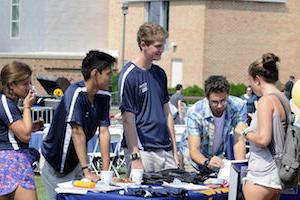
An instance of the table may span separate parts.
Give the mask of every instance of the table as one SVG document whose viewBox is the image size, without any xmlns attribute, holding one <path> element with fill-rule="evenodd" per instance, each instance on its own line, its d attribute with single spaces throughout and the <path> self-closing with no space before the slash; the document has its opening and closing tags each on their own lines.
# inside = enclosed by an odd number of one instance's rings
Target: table
<svg viewBox="0 0 300 200">
<path fill-rule="evenodd" d="M 40 150 L 42 143 L 43 139 L 47 134 L 49 130 L 50 126 L 50 124 L 44 124 L 44 130 L 40 131 L 33 132 L 31 136 L 31 138 L 29 142 L 29 147 L 32 147 L 38 150 Z"/>
<path fill-rule="evenodd" d="M 57 194 L 57 200 L 128 200 L 132 199 L 137 200 L 145 199 L 146 198 L 131 196 L 127 196 L 121 195 L 117 192 L 99 193 L 95 193 L 89 192 L 85 195 L 65 194 Z M 222 189 L 207 190 L 199 192 L 189 191 L 187 197 L 180 198 L 168 197 L 153 198 L 149 198 L 147 199 L 156 200 L 174 200 L 178 199 L 189 200 L 206 200 L 211 199 L 226 200 L 227 198 L 228 189 L 226 188 L 220 188 Z"/>
<path fill-rule="evenodd" d="M 67 194 L 57 194 L 57 200 L 127 200 L 131 199 L 138 200 L 144 199 L 146 198 L 131 196 L 127 196 L 121 195 L 116 191 L 117 192 L 99 193 L 95 193 L 89 192 L 85 195 Z M 221 188 L 219 189 L 215 189 L 199 191 L 189 191 L 187 197 L 181 198 L 180 199 L 199 200 L 209 200 L 213 199 L 222 200 L 228 199 L 228 188 Z M 280 196 L 280 200 L 299 200 L 300 198 L 300 186 L 299 184 L 298 190 L 298 194 L 296 195 L 283 194 Z M 156 200 L 174 200 L 179 198 L 166 197 L 162 197 L 160 198 L 149 198 L 147 199 Z"/>
</svg>

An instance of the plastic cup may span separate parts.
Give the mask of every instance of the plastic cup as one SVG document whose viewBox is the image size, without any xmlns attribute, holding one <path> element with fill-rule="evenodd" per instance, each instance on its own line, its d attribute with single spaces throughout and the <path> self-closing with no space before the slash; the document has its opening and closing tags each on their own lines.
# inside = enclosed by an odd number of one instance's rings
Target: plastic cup
<svg viewBox="0 0 300 200">
<path fill-rule="evenodd" d="M 131 172 L 130 177 L 132 180 L 134 182 L 138 184 L 141 184 L 142 182 L 144 170 L 142 169 L 132 169 Z"/>
<path fill-rule="evenodd" d="M 108 185 L 110 185 L 112 182 L 113 172 L 111 171 L 106 171 L 102 170 L 101 173 L 101 181 Z"/>
</svg>

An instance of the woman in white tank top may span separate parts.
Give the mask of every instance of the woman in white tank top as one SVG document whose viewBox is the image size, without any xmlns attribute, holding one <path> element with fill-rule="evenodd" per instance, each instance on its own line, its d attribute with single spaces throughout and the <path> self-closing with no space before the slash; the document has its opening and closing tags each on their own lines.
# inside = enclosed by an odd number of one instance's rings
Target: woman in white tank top
<svg viewBox="0 0 300 200">
<path fill-rule="evenodd" d="M 258 103 L 256 112 L 249 128 L 246 124 L 240 126 L 236 128 L 236 133 L 241 134 L 250 142 L 250 154 L 248 166 L 248 172 L 244 184 L 243 190 L 246 200 L 258 200 L 279 199 L 281 189 L 282 189 L 277 167 L 272 154 L 269 149 L 274 135 L 284 135 L 284 129 L 281 122 L 285 120 L 285 114 L 284 109 L 279 100 L 276 96 L 271 94 L 277 93 L 283 97 L 285 96 L 276 88 L 275 83 L 278 79 L 278 68 L 277 63 L 280 59 L 273 54 L 269 53 L 262 56 L 262 57 L 251 64 L 248 69 L 250 83 L 256 95 L 260 96 Z M 280 145 L 284 145 L 278 142 L 273 146 Z"/>
</svg>

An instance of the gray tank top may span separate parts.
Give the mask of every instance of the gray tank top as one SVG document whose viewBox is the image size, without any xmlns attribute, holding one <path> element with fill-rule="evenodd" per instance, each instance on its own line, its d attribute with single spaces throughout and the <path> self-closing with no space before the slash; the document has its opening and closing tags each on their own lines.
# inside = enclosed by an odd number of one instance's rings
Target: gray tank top
<svg viewBox="0 0 300 200">
<path fill-rule="evenodd" d="M 274 106 L 272 133 L 272 141 L 269 147 L 265 148 L 259 146 L 252 142 L 248 142 L 250 143 L 250 155 L 249 160 L 248 169 L 251 174 L 255 176 L 263 176 L 268 174 L 273 170 L 276 168 L 275 158 L 280 157 L 281 157 L 284 143 L 285 131 L 285 127 L 282 122 L 280 118 L 280 115 L 276 107 Z M 258 127 L 257 114 L 256 112 L 250 126 L 256 133 Z M 271 154 L 270 147 L 275 151 L 276 156 Z M 287 103 L 288 105 L 288 102 L 285 98 L 285 104 Z M 272 99 L 270 98 L 273 104 L 274 105 L 274 103 Z M 272 143 L 274 144 L 276 145 L 272 145 Z"/>
</svg>

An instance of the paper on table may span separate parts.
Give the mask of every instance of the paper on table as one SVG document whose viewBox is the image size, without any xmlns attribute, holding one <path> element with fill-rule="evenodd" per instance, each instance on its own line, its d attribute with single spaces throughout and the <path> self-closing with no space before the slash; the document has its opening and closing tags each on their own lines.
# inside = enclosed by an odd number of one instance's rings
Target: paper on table
<svg viewBox="0 0 300 200">
<path fill-rule="evenodd" d="M 247 160 L 229 160 L 223 159 L 224 164 L 224 168 L 220 168 L 220 170 L 218 174 L 218 178 L 223 179 L 224 179 L 229 182 L 230 176 L 230 172 L 231 164 L 234 163 L 240 163 L 247 162 Z"/>
<path fill-rule="evenodd" d="M 99 181 L 99 183 L 98 181 L 95 188 L 88 189 L 90 190 L 88 191 L 97 192 L 105 192 L 117 190 L 122 189 L 122 188 L 118 186 L 108 185 L 103 182 Z"/>
<path fill-rule="evenodd" d="M 73 182 L 74 181 L 67 181 L 69 182 L 65 182 L 57 184 L 58 187 L 55 189 L 56 193 L 63 193 L 80 194 L 87 194 L 88 190 L 86 188 L 82 188 L 74 187 Z"/>
<path fill-rule="evenodd" d="M 228 182 L 229 181 L 230 173 L 231 162 L 229 160 L 223 159 L 224 165 L 224 166 L 222 169 L 221 167 L 218 174 L 218 178 L 223 179 L 224 179 Z"/>
<path fill-rule="evenodd" d="M 99 182 L 97 183 L 95 188 L 84 188 L 76 187 L 73 185 L 73 181 L 67 181 L 69 182 L 65 182 L 57 184 L 58 187 L 54 190 L 58 193 L 64 193 L 81 194 L 87 194 L 88 191 L 97 192 L 104 192 L 117 190 L 121 189 L 121 187 L 106 185 L 101 182 Z"/>
<path fill-rule="evenodd" d="M 77 188 L 59 188 L 59 187 L 55 189 L 55 192 L 57 193 L 61 193 L 76 194 L 87 194 L 88 190 L 87 189 Z"/>
</svg>

